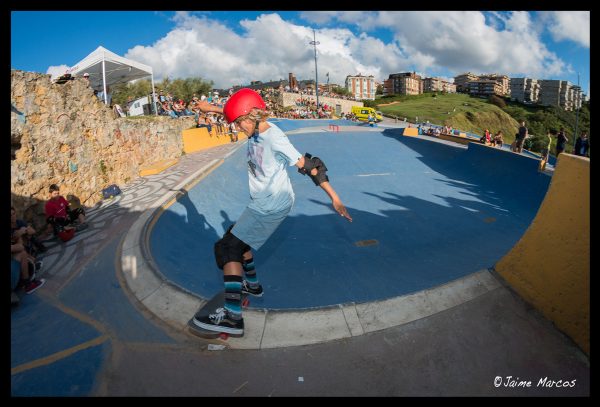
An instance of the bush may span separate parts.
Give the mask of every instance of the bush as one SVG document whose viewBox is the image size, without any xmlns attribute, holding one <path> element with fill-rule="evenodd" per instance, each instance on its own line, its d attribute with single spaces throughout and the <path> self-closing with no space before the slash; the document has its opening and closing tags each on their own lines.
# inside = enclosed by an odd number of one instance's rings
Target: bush
<svg viewBox="0 0 600 407">
<path fill-rule="evenodd" d="M 491 95 L 488 100 L 491 103 L 502 109 L 506 107 L 506 103 L 503 98 L 501 98 L 495 95 Z"/>
</svg>

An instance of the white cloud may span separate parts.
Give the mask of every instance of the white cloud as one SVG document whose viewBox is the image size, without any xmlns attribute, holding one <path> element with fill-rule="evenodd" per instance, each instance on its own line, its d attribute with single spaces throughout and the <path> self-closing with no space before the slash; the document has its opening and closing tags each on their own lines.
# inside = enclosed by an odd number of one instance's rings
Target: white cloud
<svg viewBox="0 0 600 407">
<path fill-rule="evenodd" d="M 330 83 L 343 84 L 347 75 L 373 75 L 380 83 L 391 73 L 417 70 L 427 75 L 450 76 L 469 71 L 476 73 L 502 73 L 512 76 L 528 76 L 540 78 L 558 78 L 574 69 L 548 49 L 541 39 L 543 30 L 554 30 L 553 35 L 571 39 L 589 47 L 589 12 L 542 12 L 535 21 L 531 19 L 538 15 L 527 12 L 492 12 L 485 14 L 478 11 L 313 11 L 300 12 L 300 17 L 322 28 L 316 30 L 319 82 L 326 82 L 326 73 L 330 72 Z M 283 20 L 278 13 L 265 13 L 253 19 L 242 20 L 236 28 L 212 18 L 222 13 L 193 14 L 178 11 L 171 19 L 176 26 L 153 44 L 134 46 L 124 56 L 153 67 L 155 79 L 197 77 L 214 81 L 215 87 L 224 88 L 257 80 L 264 81 L 286 79 L 291 71 L 300 80 L 314 78 L 314 51 L 309 42 L 313 40 L 313 27 Z M 392 40 L 385 42 L 369 33 L 376 28 L 390 31 Z M 48 67 L 48 73 L 63 74 L 68 66 Z M 570 30 L 577 26 L 583 27 L 583 34 Z M 555 22 L 548 25 L 541 22 Z"/>
<path fill-rule="evenodd" d="M 60 65 L 58 66 L 51 66 L 47 68 L 46 74 L 50 74 L 51 76 L 51 80 L 57 79 L 59 77 L 66 73 L 70 68 L 70 66 L 64 65 Z"/>
<path fill-rule="evenodd" d="M 239 24 L 243 30 L 243 34 L 237 34 L 230 28 L 206 16 L 194 16 L 187 13 L 178 13 L 173 20 L 177 27 L 151 46 L 137 46 L 129 50 L 125 56 L 153 67 L 155 77 L 159 80 L 165 77 L 188 77 L 193 76 L 214 81 L 216 87 L 227 87 L 240 84 L 247 84 L 254 79 L 264 81 L 286 79 L 291 71 L 300 80 L 314 78 L 314 51 L 309 42 L 313 40 L 312 28 L 284 21 L 278 14 L 263 14 L 252 20 L 242 20 Z M 325 73 L 330 72 L 330 83 L 344 84 L 346 76 L 358 73 L 374 75 L 380 81 L 387 78 L 388 73 L 404 69 L 407 65 L 399 48 L 394 44 L 384 44 L 381 40 L 365 35 L 357 36 L 345 28 L 316 30 L 318 61 L 319 82 L 326 82 Z M 346 14 L 347 19 L 353 14 Z"/>
<path fill-rule="evenodd" d="M 590 47 L 590 11 L 552 11 L 552 12 L 542 12 L 542 21 L 545 21 L 545 25 L 555 41 L 570 40 L 586 48 Z"/>
<path fill-rule="evenodd" d="M 495 13 L 491 15 L 495 21 L 493 25 L 487 24 L 484 14 L 478 11 L 438 11 L 422 12 L 416 11 L 394 12 L 377 12 L 376 17 L 368 17 L 359 25 L 366 30 L 372 27 L 387 28 L 393 32 L 399 48 L 417 69 L 429 72 L 445 68 L 456 74 L 468 71 L 476 73 L 504 73 L 509 75 L 525 75 L 543 78 L 563 73 L 570 68 L 555 54 L 549 51 L 540 38 L 540 28 L 532 22 L 529 12 Z"/>
</svg>

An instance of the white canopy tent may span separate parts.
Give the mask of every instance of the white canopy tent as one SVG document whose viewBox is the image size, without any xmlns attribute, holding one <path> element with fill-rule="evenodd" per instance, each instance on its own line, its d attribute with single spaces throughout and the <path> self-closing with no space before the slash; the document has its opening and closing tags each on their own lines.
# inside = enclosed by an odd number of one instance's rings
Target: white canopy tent
<svg viewBox="0 0 600 407">
<path fill-rule="evenodd" d="M 78 63 L 70 68 L 67 72 L 74 76 L 81 76 L 85 73 L 88 73 L 91 86 L 96 90 L 103 89 L 104 103 L 108 105 L 107 92 L 107 86 L 123 83 L 149 76 L 151 76 L 152 86 L 152 95 L 155 115 L 157 111 L 153 72 L 152 67 L 140 63 L 117 55 L 101 46 L 99 47 Z"/>
</svg>

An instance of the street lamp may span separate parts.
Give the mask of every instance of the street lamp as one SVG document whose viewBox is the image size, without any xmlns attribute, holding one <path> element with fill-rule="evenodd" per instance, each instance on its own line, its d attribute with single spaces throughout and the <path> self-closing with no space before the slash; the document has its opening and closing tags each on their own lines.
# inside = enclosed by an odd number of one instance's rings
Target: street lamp
<svg viewBox="0 0 600 407">
<path fill-rule="evenodd" d="M 318 87 L 318 83 L 317 62 L 317 56 L 316 45 L 320 45 L 320 42 L 316 41 L 316 36 L 314 28 L 313 30 L 313 39 L 315 39 L 308 44 L 310 44 L 314 46 L 314 50 L 315 68 L 315 79 L 316 77 L 315 84 L 316 97 L 317 109 L 317 114 L 318 112 L 319 104 Z"/>
<path fill-rule="evenodd" d="M 573 137 L 573 152 L 575 149 L 575 143 L 578 136 L 577 131 L 578 133 L 578 118 L 579 114 L 580 96 L 581 94 L 579 76 L 579 71 L 578 74 L 578 80 L 577 84 L 578 88 L 578 96 L 576 99 L 577 107 L 576 114 L 576 118 L 575 133 Z"/>
</svg>

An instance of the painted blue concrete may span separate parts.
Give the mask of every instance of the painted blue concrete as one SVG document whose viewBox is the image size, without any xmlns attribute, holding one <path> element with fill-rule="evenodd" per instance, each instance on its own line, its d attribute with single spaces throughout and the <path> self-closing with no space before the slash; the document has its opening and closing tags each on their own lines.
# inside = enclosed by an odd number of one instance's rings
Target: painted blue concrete
<svg viewBox="0 0 600 407">
<path fill-rule="evenodd" d="M 112 333 L 116 339 L 129 342 L 148 341 L 160 343 L 176 343 L 159 328 L 154 325 L 130 303 L 118 281 L 115 268 L 115 254 L 119 245 L 121 236 L 115 236 L 112 241 L 103 248 L 100 254 L 84 267 L 68 286 L 62 290 L 59 297 L 62 303 L 71 308 L 94 319 Z"/>
<path fill-rule="evenodd" d="M 122 235 L 113 238 L 90 263 L 84 266 L 70 283 L 59 295 L 60 302 L 75 315 L 84 315 L 101 325 L 105 333 L 118 340 L 130 342 L 176 343 L 164 331 L 153 324 L 133 306 L 125 294 L 116 276 L 115 255 Z M 101 336 L 102 332 L 83 320 L 71 315 L 43 300 L 37 293 L 24 295 L 19 305 L 11 310 L 11 368 L 65 351 Z M 16 396 L 85 396 L 89 394 L 111 347 L 111 340 L 107 340 L 101 344 L 82 350 L 44 366 L 36 367 L 11 376 L 11 395 Z"/>
<path fill-rule="evenodd" d="M 296 194 L 296 203 L 289 216 L 271 238 L 255 255 L 258 276 L 265 289 L 265 296 L 252 300 L 252 307 L 276 309 L 307 308 L 354 302 L 360 303 L 402 295 L 436 286 L 492 266 L 518 241 L 534 217 L 547 189 L 550 177 L 531 170 L 529 161 L 510 159 L 516 155 L 491 149 L 457 147 L 424 138 L 402 137 L 399 129 L 388 129 L 381 133 L 367 132 L 341 132 L 334 135 L 319 133 L 300 133 L 289 137 L 299 151 L 318 155 L 328 164 L 330 180 L 355 220 L 351 224 L 334 212 L 325 193 L 292 167 L 288 169 Z M 170 280 L 203 297 L 209 297 L 223 288 L 222 273 L 216 266 L 213 256 L 213 244 L 241 213 L 249 199 L 245 163 L 245 149 L 241 148 L 177 202 L 167 209 L 156 223 L 150 237 L 151 251 L 160 271 Z M 360 247 L 355 243 L 375 239 L 378 244 Z"/>
<path fill-rule="evenodd" d="M 18 307 L 11 311 L 11 367 L 13 367 L 45 357 L 101 336 L 100 332 L 93 327 L 67 314 L 35 295 L 27 295 L 22 298 Z M 57 335 L 57 332 L 69 332 L 71 335 Z M 45 321 L 52 321 L 51 325 Z"/>
<path fill-rule="evenodd" d="M 290 131 L 297 130 L 302 128 L 317 127 L 326 127 L 330 124 L 335 124 L 339 126 L 359 126 L 364 125 L 364 123 L 358 122 L 353 122 L 349 120 L 335 119 L 311 119 L 301 120 L 279 119 L 269 119 L 269 121 L 274 123 L 280 128 L 284 131 Z"/>
<path fill-rule="evenodd" d="M 32 397 L 42 396 L 55 397 L 85 397 L 90 395 L 96 382 L 96 376 L 108 354 L 110 347 L 105 341 L 105 343 L 82 350 L 68 357 L 60 359 L 49 365 L 43 366 L 17 374 L 11 376 L 11 396 L 17 397 L 21 396 Z M 66 331 L 69 335 L 62 336 L 70 336 L 71 332 Z"/>
</svg>

